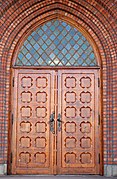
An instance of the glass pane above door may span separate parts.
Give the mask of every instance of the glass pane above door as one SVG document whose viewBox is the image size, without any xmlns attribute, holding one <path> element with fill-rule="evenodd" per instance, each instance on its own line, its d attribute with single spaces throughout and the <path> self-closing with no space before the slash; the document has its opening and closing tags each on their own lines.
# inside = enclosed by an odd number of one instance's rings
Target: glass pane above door
<svg viewBox="0 0 117 179">
<path fill-rule="evenodd" d="M 87 66 L 91 67 L 92 66 L 97 66 L 96 58 L 92 47 L 85 37 L 77 29 L 70 25 L 68 23 L 61 20 L 52 20 L 50 21 L 49 21 L 43 25 L 42 25 L 33 32 L 28 37 L 25 41 L 20 49 L 15 65 L 18 66 L 83 66 L 83 67 Z"/>
</svg>

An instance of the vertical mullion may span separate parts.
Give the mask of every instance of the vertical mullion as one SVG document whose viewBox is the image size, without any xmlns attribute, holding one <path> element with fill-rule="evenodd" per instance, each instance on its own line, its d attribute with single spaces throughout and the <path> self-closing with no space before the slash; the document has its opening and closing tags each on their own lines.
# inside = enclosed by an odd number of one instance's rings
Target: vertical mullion
<svg viewBox="0 0 117 179">
<path fill-rule="evenodd" d="M 57 87 L 58 85 L 57 86 L 58 81 L 57 76 L 57 72 L 54 72 L 54 95 L 53 93 L 54 97 L 54 111 L 55 115 L 54 119 L 55 121 L 54 125 L 55 133 L 52 135 L 54 135 L 54 139 L 53 144 L 54 142 L 53 147 L 54 145 L 54 152 L 53 150 L 54 154 L 54 160 L 53 158 L 54 163 L 53 174 L 56 174 L 57 160 L 57 122 L 58 108 L 58 93 L 57 95 L 58 91 Z"/>
</svg>

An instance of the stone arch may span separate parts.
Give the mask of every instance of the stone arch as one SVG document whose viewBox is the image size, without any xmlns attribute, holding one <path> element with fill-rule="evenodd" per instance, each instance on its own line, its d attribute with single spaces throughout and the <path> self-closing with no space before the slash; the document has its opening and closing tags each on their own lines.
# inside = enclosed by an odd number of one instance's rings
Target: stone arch
<svg viewBox="0 0 117 179">
<path fill-rule="evenodd" d="M 77 2 L 76 0 L 72 1 L 67 0 L 67 1 L 62 0 L 50 1 L 43 1 L 41 2 L 29 0 L 24 2 L 23 0 L 15 1 L 10 0 L 5 9 L 2 9 L 1 20 L 2 27 L 1 30 L 0 57 L 1 66 L 0 79 L 1 85 L 3 89 L 1 91 L 0 104 L 1 108 L 0 117 L 3 122 L 3 130 L 8 130 L 9 103 L 10 82 L 11 66 L 13 56 L 16 52 L 16 45 L 21 43 L 21 36 L 25 37 L 27 33 L 31 26 L 35 24 L 35 27 L 38 22 L 45 21 L 47 17 L 51 16 L 57 16 L 57 14 L 61 14 L 64 18 L 68 19 L 72 19 L 85 29 L 91 35 L 94 40 L 98 48 L 101 58 L 101 63 L 103 79 L 103 84 L 102 82 L 103 90 L 103 108 L 104 140 L 104 152 L 105 150 L 104 159 L 104 164 L 117 164 L 117 161 L 113 160 L 116 158 L 116 154 L 111 146 L 111 143 L 106 143 L 113 135 L 116 128 L 112 129 L 113 124 L 115 120 L 116 116 L 117 97 L 114 84 L 116 84 L 116 79 L 115 79 L 117 66 L 116 59 L 116 34 L 117 36 L 116 29 L 117 27 L 115 21 L 116 16 L 115 15 L 116 13 L 113 7 L 113 1 L 104 1 L 106 2 L 98 1 L 85 1 L 82 3 L 81 1 Z M 1 163 L 7 162 L 7 143 L 1 148 Z M 5 140 L 1 137 L 5 134 L 7 142 L 7 133 L 3 131 L 3 135 L 0 136 L 2 141 Z M 4 152 L 4 146 L 5 146 L 6 152 Z M 107 124 L 111 124 L 109 128 Z M 6 3 L 4 1 L 3 5 Z M 109 135 L 106 137 L 107 133 Z M 108 157 L 111 156 L 111 158 Z"/>
</svg>

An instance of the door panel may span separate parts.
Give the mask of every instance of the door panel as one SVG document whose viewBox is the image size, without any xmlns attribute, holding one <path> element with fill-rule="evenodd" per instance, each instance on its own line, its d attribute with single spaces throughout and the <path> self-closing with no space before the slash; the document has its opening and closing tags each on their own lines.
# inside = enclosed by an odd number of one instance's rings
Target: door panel
<svg viewBox="0 0 117 179">
<path fill-rule="evenodd" d="M 14 116 L 13 133 L 13 137 L 12 146 L 13 156 L 12 173 L 15 174 L 52 174 L 53 172 L 53 136 L 50 130 L 50 122 L 49 124 L 50 115 L 54 109 L 54 99 L 53 95 L 54 85 L 53 73 L 55 73 L 51 71 L 27 70 L 15 70 L 15 82 L 13 99 L 13 110 Z"/>
<path fill-rule="evenodd" d="M 61 115 L 61 130 L 58 130 L 57 141 L 58 141 L 57 164 L 57 170 L 58 174 L 98 174 L 99 172 L 98 156 L 99 152 L 99 143 L 98 139 L 99 135 L 98 128 L 98 77 L 96 69 L 92 72 L 91 70 L 63 70 L 58 72 L 58 86 L 59 92 L 58 111 Z"/>
<path fill-rule="evenodd" d="M 99 112 L 98 101 L 98 70 L 94 69 L 93 70 L 89 69 L 59 70 L 41 70 L 19 69 L 15 69 L 13 73 L 14 77 L 14 85 L 12 93 L 12 118 L 14 119 L 13 123 L 12 132 L 12 174 L 99 174 L 99 134 L 98 116 Z"/>
</svg>

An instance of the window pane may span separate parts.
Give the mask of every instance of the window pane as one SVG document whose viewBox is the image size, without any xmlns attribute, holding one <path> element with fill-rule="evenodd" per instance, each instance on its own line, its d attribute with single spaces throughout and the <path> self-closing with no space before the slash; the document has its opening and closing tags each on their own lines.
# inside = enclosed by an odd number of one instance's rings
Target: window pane
<svg viewBox="0 0 117 179">
<path fill-rule="evenodd" d="M 93 49 L 85 37 L 75 28 L 65 22 L 64 22 L 60 20 L 53 20 L 48 22 L 36 29 L 26 40 L 21 48 L 17 58 L 16 63 L 15 65 L 20 66 L 97 66 L 97 64 Z"/>
</svg>

